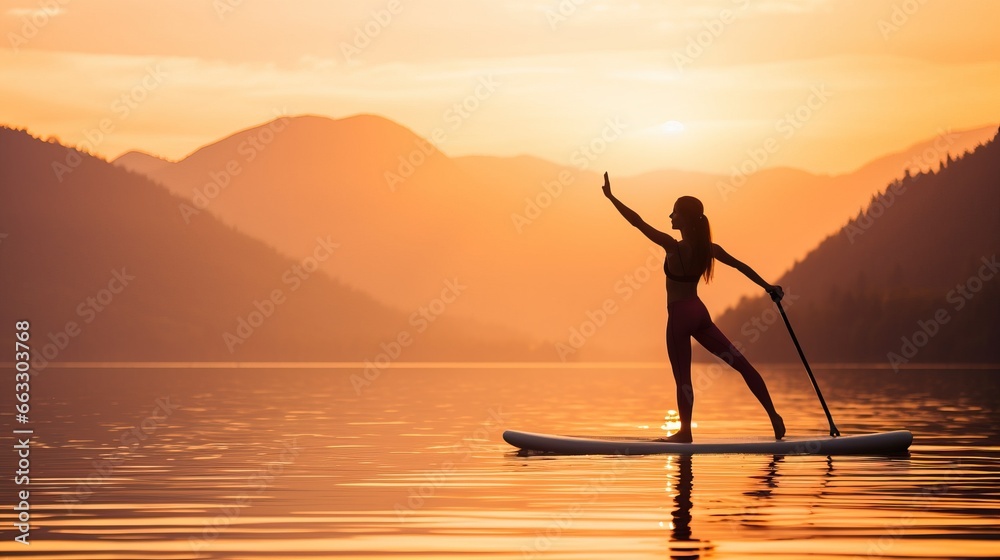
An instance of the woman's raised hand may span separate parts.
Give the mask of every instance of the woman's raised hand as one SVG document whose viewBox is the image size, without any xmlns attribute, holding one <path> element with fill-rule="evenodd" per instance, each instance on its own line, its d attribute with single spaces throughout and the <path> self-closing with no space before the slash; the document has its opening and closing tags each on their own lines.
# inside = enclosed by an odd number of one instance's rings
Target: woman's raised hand
<svg viewBox="0 0 1000 560">
<path fill-rule="evenodd" d="M 604 183 L 602 188 L 603 192 L 606 196 L 610 198 L 612 196 L 610 183 L 608 174 L 606 171 L 604 174 Z"/>
<path fill-rule="evenodd" d="M 784 294 L 783 289 L 779 286 L 775 285 L 771 285 L 766 291 L 770 296 L 773 301 L 777 302 L 782 299 Z"/>
</svg>

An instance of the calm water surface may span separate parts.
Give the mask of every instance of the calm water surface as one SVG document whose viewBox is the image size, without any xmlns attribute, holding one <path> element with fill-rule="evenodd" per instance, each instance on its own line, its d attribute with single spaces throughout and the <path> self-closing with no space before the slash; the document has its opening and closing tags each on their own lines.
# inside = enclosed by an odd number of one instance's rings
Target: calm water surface
<svg viewBox="0 0 1000 560">
<path fill-rule="evenodd" d="M 906 428 L 915 434 L 909 455 L 888 457 L 838 457 L 750 455 L 610 457 L 519 456 L 500 439 L 504 429 L 580 434 L 660 436 L 663 417 L 674 402 L 669 372 L 665 369 L 389 369 L 364 387 L 350 382 L 357 369 L 48 370 L 32 380 L 31 546 L 13 543 L 13 452 L 4 459 L 2 556 L 64 559 L 379 558 L 794 558 L 809 554 L 822 558 L 919 558 L 1000 556 L 1000 370 L 931 369 L 902 371 L 818 368 L 816 372 L 843 434 Z M 768 435 L 768 419 L 735 372 L 699 366 L 695 438 Z M 827 424 L 802 367 L 761 367 L 791 435 L 825 434 Z M 3 395 L 4 444 L 10 450 L 13 402 Z"/>
</svg>

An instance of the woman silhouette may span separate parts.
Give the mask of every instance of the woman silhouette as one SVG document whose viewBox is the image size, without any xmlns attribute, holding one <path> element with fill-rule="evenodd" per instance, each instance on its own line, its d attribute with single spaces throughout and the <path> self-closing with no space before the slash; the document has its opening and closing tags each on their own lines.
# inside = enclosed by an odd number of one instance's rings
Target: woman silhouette
<svg viewBox="0 0 1000 560">
<path fill-rule="evenodd" d="M 776 411 L 762 377 L 716 326 L 697 293 L 698 280 L 703 276 L 707 282 L 711 280 L 715 260 L 735 268 L 766 290 L 776 302 L 784 296 L 781 287 L 769 284 L 748 266 L 730 255 L 719 245 L 712 243 L 710 227 L 702 203 L 696 198 L 687 195 L 678 198 L 670 215 L 672 228 L 681 231 L 681 241 L 645 223 L 640 216 L 621 202 L 612 194 L 608 174 L 604 173 L 603 191 L 626 220 L 652 241 L 665 249 L 664 271 L 666 275 L 667 306 L 668 316 L 666 334 L 668 356 L 675 380 L 681 428 L 677 433 L 660 440 L 674 442 L 692 442 L 691 423 L 694 398 L 691 380 L 691 336 L 711 352 L 725 361 L 740 373 L 769 416 L 777 440 L 785 435 L 785 427 L 781 417 Z"/>
</svg>

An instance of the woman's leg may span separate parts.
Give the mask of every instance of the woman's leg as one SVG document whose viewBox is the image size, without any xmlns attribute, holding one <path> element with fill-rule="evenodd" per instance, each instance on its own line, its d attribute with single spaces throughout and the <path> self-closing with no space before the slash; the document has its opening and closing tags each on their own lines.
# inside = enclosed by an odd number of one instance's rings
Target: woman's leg
<svg viewBox="0 0 1000 560">
<path fill-rule="evenodd" d="M 676 387 L 676 398 L 681 425 L 680 430 L 665 440 L 675 442 L 692 442 L 691 425 L 694 398 L 691 377 L 691 344 L 687 316 L 680 311 L 671 311 L 668 318 L 666 335 L 668 356 L 672 369 Z"/>
<path fill-rule="evenodd" d="M 752 392 L 767 412 L 772 423 L 776 439 L 780 439 L 784 436 L 785 430 L 783 421 L 776 411 L 764 381 L 760 374 L 718 328 L 713 322 L 692 334 L 694 338 L 703 346 L 712 353 L 725 361 L 740 373 Z"/>
</svg>

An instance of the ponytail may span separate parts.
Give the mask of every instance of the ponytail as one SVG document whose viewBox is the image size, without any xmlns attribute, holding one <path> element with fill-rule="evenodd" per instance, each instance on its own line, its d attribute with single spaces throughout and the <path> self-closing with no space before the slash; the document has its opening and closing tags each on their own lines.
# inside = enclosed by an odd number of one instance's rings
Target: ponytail
<svg viewBox="0 0 1000 560">
<path fill-rule="evenodd" d="M 714 264 L 711 229 L 708 217 L 703 214 L 696 221 L 694 245 L 694 250 L 695 262 L 704 263 L 704 271 L 703 276 L 706 282 L 710 282 L 713 276 Z"/>
</svg>

